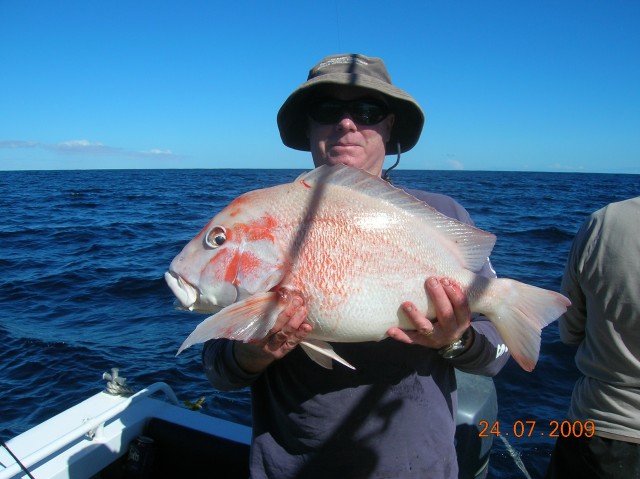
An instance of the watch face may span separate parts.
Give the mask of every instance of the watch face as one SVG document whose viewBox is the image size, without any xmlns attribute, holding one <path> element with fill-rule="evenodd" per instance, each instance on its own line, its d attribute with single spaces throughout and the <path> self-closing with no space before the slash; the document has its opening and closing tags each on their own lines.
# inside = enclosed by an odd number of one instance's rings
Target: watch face
<svg viewBox="0 0 640 479">
<path fill-rule="evenodd" d="M 448 346 L 438 350 L 438 354 L 447 359 L 453 358 L 457 356 L 463 352 L 469 337 L 469 330 L 472 328 L 468 328 L 462 336 L 462 337 Z"/>
<path fill-rule="evenodd" d="M 459 355 L 464 349 L 464 344 L 462 340 L 458 340 L 450 345 L 443 353 L 442 356 L 447 359 L 453 358 Z"/>
</svg>

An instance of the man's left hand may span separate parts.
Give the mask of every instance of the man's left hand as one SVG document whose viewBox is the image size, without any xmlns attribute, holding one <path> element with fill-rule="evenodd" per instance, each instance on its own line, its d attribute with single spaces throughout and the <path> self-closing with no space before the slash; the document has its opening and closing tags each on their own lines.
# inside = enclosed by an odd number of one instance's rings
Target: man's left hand
<svg viewBox="0 0 640 479">
<path fill-rule="evenodd" d="M 434 349 L 440 349 L 447 346 L 461 338 L 465 331 L 470 327 L 471 313 L 466 295 L 459 286 L 449 279 L 440 279 L 431 276 L 424 284 L 435 309 L 436 317 L 433 321 L 427 318 L 413 303 L 408 301 L 401 304 L 401 308 L 415 327 L 415 331 L 404 330 L 396 327 L 390 328 L 387 332 L 388 336 L 396 340 L 409 344 L 417 344 Z"/>
</svg>

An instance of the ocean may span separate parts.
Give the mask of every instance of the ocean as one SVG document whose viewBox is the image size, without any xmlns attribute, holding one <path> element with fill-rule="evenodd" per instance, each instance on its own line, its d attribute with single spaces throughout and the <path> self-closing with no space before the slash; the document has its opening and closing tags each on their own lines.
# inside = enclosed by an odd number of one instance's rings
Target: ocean
<svg viewBox="0 0 640 479">
<path fill-rule="evenodd" d="M 210 170 L 108 170 L 0 172 L 0 181 L 0 357 L 0 438 L 6 440 L 103 389 L 102 374 L 118 366 L 128 385 L 138 390 L 156 381 L 169 382 L 181 400 L 193 401 L 204 396 L 204 413 L 247 424 L 251 421 L 248 391 L 220 392 L 209 386 L 200 367 L 200 347 L 194 347 L 175 357 L 178 347 L 203 316 L 173 309 L 174 298 L 162 277 L 172 259 L 215 213 L 243 192 L 293 180 L 303 170 Z M 391 175 L 395 184 L 449 194 L 465 206 L 478 226 L 497 235 L 498 240 L 490 259 L 499 275 L 557 291 L 572 238 L 588 214 L 608 203 L 640 195 L 640 175 L 400 170 Z M 535 421 L 535 434 L 508 435 L 508 443 L 495 439 L 490 462 L 490 478 L 523 478 L 527 475 L 513 463 L 515 453 L 532 479 L 544 476 L 554 442 L 548 435 L 553 421 L 563 421 L 577 373 L 573 360 L 574 349 L 560 343 L 555 322 L 543 330 L 541 356 L 534 373 L 525 373 L 512 360 L 495 379 L 498 396 L 500 429 L 510 431 L 518 421 Z"/>
</svg>

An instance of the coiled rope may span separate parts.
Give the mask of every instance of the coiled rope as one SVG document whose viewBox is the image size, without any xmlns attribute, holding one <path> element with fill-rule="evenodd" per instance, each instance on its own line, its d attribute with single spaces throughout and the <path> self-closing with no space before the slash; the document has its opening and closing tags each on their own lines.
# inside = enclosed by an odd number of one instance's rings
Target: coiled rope
<svg viewBox="0 0 640 479">
<path fill-rule="evenodd" d="M 112 368 L 111 373 L 103 373 L 102 378 L 108 381 L 105 388 L 105 392 L 112 395 L 129 396 L 135 393 L 135 390 L 126 386 L 126 378 L 119 376 L 119 368 Z"/>
</svg>

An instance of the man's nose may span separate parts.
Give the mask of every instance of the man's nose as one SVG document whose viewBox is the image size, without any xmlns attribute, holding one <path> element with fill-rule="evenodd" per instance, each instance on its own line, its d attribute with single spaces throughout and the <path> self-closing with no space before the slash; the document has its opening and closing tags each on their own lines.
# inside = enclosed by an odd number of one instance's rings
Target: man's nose
<svg viewBox="0 0 640 479">
<path fill-rule="evenodd" d="M 354 131 L 358 129 L 353 119 L 347 111 L 345 111 L 340 119 L 336 125 L 337 130 L 350 130 Z"/>
</svg>

